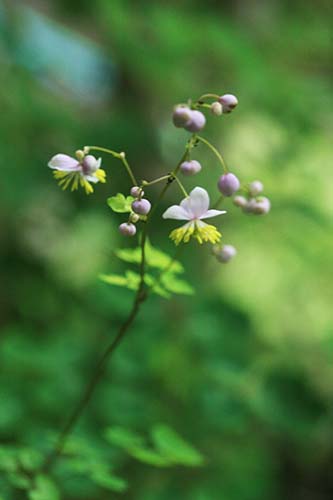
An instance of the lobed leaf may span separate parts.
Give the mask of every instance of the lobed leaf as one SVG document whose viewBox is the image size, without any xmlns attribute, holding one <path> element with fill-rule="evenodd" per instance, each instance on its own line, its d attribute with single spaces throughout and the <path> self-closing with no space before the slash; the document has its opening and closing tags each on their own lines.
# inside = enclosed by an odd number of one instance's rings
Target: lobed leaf
<svg viewBox="0 0 333 500">
<path fill-rule="evenodd" d="M 107 202 L 109 206 L 114 212 L 121 213 L 127 213 L 132 211 L 131 206 L 131 205 L 134 200 L 133 196 L 129 196 L 125 197 L 122 193 L 118 193 L 117 195 L 107 198 Z"/>
</svg>

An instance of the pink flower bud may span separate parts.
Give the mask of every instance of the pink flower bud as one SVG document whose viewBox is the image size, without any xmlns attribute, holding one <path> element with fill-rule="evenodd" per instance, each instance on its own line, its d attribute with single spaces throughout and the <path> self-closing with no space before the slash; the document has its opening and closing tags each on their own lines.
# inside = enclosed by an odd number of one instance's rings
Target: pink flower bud
<svg viewBox="0 0 333 500">
<path fill-rule="evenodd" d="M 256 180 L 258 181 L 253 181 L 253 182 L 249 184 L 249 191 L 250 195 L 255 197 L 256 196 L 263 192 L 264 187 L 262 183 L 263 182 Z"/>
<path fill-rule="evenodd" d="M 174 109 L 173 114 L 173 122 L 175 126 L 179 128 L 183 127 L 190 121 L 191 117 L 191 112 L 190 108 L 183 106 L 178 106 Z"/>
<path fill-rule="evenodd" d="M 127 223 L 124 223 L 120 224 L 119 229 L 120 233 L 125 236 L 134 236 L 136 233 L 136 228 L 134 224 L 126 222 Z"/>
<path fill-rule="evenodd" d="M 232 196 L 240 187 L 240 182 L 238 178 L 233 174 L 232 173 L 228 173 L 221 176 L 218 182 L 218 188 L 221 193 L 225 196 Z"/>
<path fill-rule="evenodd" d="M 224 263 L 226 263 L 230 261 L 237 253 L 237 251 L 235 247 L 231 245 L 221 245 L 223 246 L 218 246 L 213 249 L 214 254 L 219 262 Z"/>
<path fill-rule="evenodd" d="M 180 167 L 181 172 L 185 175 L 188 176 L 194 175 L 198 173 L 202 168 L 201 164 L 197 161 L 196 160 L 192 160 L 190 161 L 186 161 L 181 164 Z"/>
<path fill-rule="evenodd" d="M 130 191 L 131 196 L 132 196 L 136 198 L 140 196 L 142 197 L 144 194 L 144 193 L 141 189 L 141 188 L 137 186 L 133 186 Z"/>
<path fill-rule="evenodd" d="M 200 131 L 204 127 L 206 123 L 206 119 L 204 114 L 201 112 L 197 110 L 190 110 L 190 121 L 184 125 L 184 128 L 188 131 L 192 132 L 196 132 Z"/>
<path fill-rule="evenodd" d="M 223 94 L 219 99 L 219 101 L 222 105 L 223 109 L 223 113 L 230 113 L 238 104 L 238 100 L 235 95 L 229 94 Z"/>
<path fill-rule="evenodd" d="M 136 213 L 140 215 L 147 215 L 149 212 L 151 208 L 151 203 L 146 199 L 142 199 L 140 200 L 136 200 L 132 202 L 132 210 Z"/>
<path fill-rule="evenodd" d="M 270 210 L 271 206 L 270 200 L 266 197 L 261 197 L 257 199 L 253 209 L 253 213 L 257 215 L 263 215 L 267 214 Z"/>
<path fill-rule="evenodd" d="M 233 200 L 234 205 L 239 207 L 242 208 L 246 206 L 248 202 L 246 198 L 243 196 L 237 195 L 239 196 L 235 196 Z"/>
</svg>

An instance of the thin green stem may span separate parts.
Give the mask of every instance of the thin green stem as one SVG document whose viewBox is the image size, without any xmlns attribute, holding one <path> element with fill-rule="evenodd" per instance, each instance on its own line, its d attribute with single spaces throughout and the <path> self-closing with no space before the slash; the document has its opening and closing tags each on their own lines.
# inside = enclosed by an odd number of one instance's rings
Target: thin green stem
<svg viewBox="0 0 333 500">
<path fill-rule="evenodd" d="M 199 97 L 198 101 L 201 101 L 205 99 L 210 98 L 219 99 L 220 97 L 219 95 L 212 93 L 206 93 Z"/>
<path fill-rule="evenodd" d="M 213 205 L 212 207 L 213 209 L 217 209 L 220 205 L 224 199 L 224 197 L 222 194 L 216 201 Z"/>
<path fill-rule="evenodd" d="M 228 169 L 222 156 L 218 150 L 206 139 L 198 135 L 196 135 L 196 139 L 206 145 L 215 155 L 219 160 L 225 173 L 229 172 L 228 171 Z"/>
<path fill-rule="evenodd" d="M 148 186 L 161 182 L 170 178 L 170 174 L 169 174 L 158 178 L 151 181 L 147 181 L 143 180 L 141 186 L 144 187 Z"/>
<path fill-rule="evenodd" d="M 173 174 L 173 177 L 176 181 L 182 192 L 185 195 L 186 199 L 189 195 L 186 190 L 185 188 L 176 174 Z"/>
<path fill-rule="evenodd" d="M 84 150 L 87 151 L 93 150 L 103 152 L 109 154 L 118 159 L 120 159 L 124 166 L 133 184 L 133 185 L 137 185 L 137 182 L 132 170 L 126 158 L 126 154 L 123 152 L 119 153 L 110 149 L 98 146 L 85 146 Z"/>
</svg>

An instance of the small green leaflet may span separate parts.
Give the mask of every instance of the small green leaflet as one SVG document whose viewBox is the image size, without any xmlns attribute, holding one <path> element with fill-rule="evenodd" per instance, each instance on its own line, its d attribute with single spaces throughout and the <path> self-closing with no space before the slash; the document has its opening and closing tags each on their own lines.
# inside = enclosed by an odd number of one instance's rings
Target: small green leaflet
<svg viewBox="0 0 333 500">
<path fill-rule="evenodd" d="M 147 264 L 150 267 L 156 268 L 162 271 L 170 265 L 169 271 L 171 271 L 174 273 L 183 273 L 184 271 L 183 265 L 179 262 L 173 259 L 167 254 L 159 249 L 153 247 L 149 241 L 147 241 L 145 247 L 145 256 Z M 140 246 L 135 248 L 120 249 L 115 252 L 116 256 L 123 261 L 135 264 L 139 264 L 141 260 L 141 250 Z"/>
<path fill-rule="evenodd" d="M 122 193 L 118 193 L 117 195 L 107 198 L 107 202 L 109 206 L 114 212 L 121 213 L 128 213 L 132 211 L 131 207 L 131 203 L 135 200 L 132 196 L 127 196 L 125 199 L 125 197 Z"/>
<path fill-rule="evenodd" d="M 36 477 L 35 484 L 34 488 L 29 492 L 29 500 L 60 500 L 60 496 L 58 490 L 52 480 L 48 477 L 44 475 L 40 475 Z"/>
<path fill-rule="evenodd" d="M 158 467 L 166 467 L 179 465 L 195 467 L 204 465 L 204 458 L 193 446 L 188 443 L 170 427 L 163 424 L 158 424 L 152 428 L 151 435 L 151 440 L 154 444 L 154 448 L 148 446 L 145 439 L 140 435 L 121 427 L 114 427 L 107 429 L 105 436 L 108 442 L 121 448 L 138 461 Z"/>
</svg>

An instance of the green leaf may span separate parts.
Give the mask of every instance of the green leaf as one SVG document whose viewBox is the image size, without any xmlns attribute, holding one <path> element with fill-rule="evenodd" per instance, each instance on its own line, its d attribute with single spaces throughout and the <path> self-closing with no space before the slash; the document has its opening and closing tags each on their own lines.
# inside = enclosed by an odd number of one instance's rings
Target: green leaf
<svg viewBox="0 0 333 500">
<path fill-rule="evenodd" d="M 165 467 L 173 464 L 167 458 L 162 456 L 157 452 L 153 450 L 146 448 L 134 448 L 128 451 L 131 456 L 141 462 L 159 467 Z"/>
<path fill-rule="evenodd" d="M 127 279 L 125 276 L 114 274 L 104 275 L 106 274 L 101 274 L 99 277 L 101 280 L 109 284 L 119 286 L 127 287 Z"/>
<path fill-rule="evenodd" d="M 204 461 L 203 456 L 172 429 L 170 427 L 161 424 L 154 427 L 152 431 L 152 438 L 155 445 L 160 454 L 167 459 L 175 464 L 179 464 L 189 466 L 198 466 L 203 465 Z"/>
<path fill-rule="evenodd" d="M 194 288 L 188 283 L 184 280 L 180 279 L 172 273 L 168 272 L 161 275 L 161 282 L 168 291 L 177 294 L 193 295 L 195 292 Z"/>
<path fill-rule="evenodd" d="M 144 441 L 142 437 L 138 434 L 125 428 L 121 427 L 111 427 L 106 430 L 105 435 L 107 441 L 114 445 L 118 446 L 125 449 L 131 449 L 143 445 Z"/>
<path fill-rule="evenodd" d="M 131 203 L 135 200 L 132 196 L 127 196 L 125 199 L 125 197 L 121 192 L 116 195 L 108 198 L 107 201 L 108 204 L 113 211 L 119 213 L 127 213 L 132 211 L 131 207 Z"/>
<path fill-rule="evenodd" d="M 29 493 L 29 500 L 60 500 L 59 493 L 57 488 L 53 482 L 49 477 L 42 475 L 36 476 L 35 487 Z"/>
<path fill-rule="evenodd" d="M 0 447 L 0 470 L 2 470 L 8 472 L 14 472 L 17 468 L 17 461 L 12 449 L 11 449 L 4 447 Z"/>
<path fill-rule="evenodd" d="M 104 488 L 112 490 L 112 491 L 121 492 L 125 491 L 127 488 L 127 482 L 123 479 L 115 475 L 108 470 L 108 468 L 103 465 L 99 465 L 96 469 L 91 472 L 90 476 L 92 481 Z"/>
<path fill-rule="evenodd" d="M 148 240 L 146 243 L 145 252 L 146 262 L 148 266 L 162 270 L 167 269 L 170 265 L 168 272 L 177 273 L 181 273 L 185 271 L 181 263 L 177 261 L 173 261 L 172 257 L 158 249 L 152 246 Z M 118 258 L 126 262 L 137 264 L 141 263 L 141 250 L 140 246 L 135 248 L 119 249 L 115 253 Z"/>
<path fill-rule="evenodd" d="M 19 472 L 15 472 L 13 473 L 9 473 L 8 475 L 8 479 L 11 484 L 16 488 L 20 489 L 24 489 L 26 490 L 30 488 L 31 486 L 31 479 L 24 474 Z"/>
</svg>

